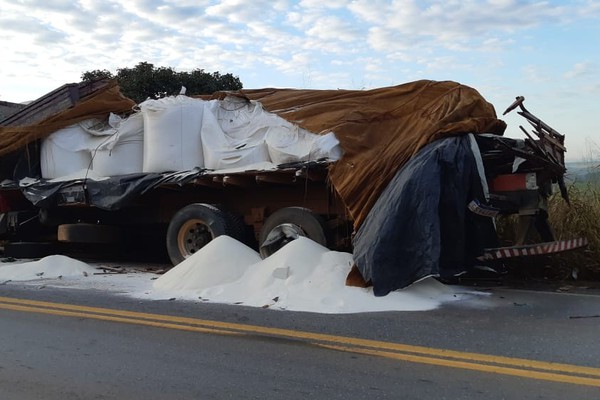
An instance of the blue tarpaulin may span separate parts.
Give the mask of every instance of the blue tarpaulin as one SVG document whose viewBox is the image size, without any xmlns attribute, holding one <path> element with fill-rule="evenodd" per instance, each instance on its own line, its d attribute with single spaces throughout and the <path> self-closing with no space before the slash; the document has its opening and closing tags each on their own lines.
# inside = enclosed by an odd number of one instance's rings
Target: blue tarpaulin
<svg viewBox="0 0 600 400">
<path fill-rule="evenodd" d="M 471 200 L 484 198 L 482 185 L 468 135 L 462 135 L 439 140 L 427 145 L 400 169 L 374 205 L 353 240 L 355 262 L 365 281 L 371 281 L 376 296 L 383 296 L 394 290 L 405 287 L 420 279 L 431 275 L 449 279 L 469 270 L 484 247 L 494 247 L 496 238 L 492 219 L 473 214 L 466 207 Z"/>
</svg>

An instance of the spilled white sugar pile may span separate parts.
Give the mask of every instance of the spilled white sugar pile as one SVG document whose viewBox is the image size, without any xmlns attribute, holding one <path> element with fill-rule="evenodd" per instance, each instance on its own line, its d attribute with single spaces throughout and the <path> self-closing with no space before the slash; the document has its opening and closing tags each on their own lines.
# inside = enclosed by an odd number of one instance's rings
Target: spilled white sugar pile
<svg viewBox="0 0 600 400">
<path fill-rule="evenodd" d="M 0 281 L 24 281 L 42 279 L 55 279 L 61 277 L 81 277 L 93 274 L 96 270 L 87 264 L 77 260 L 61 255 L 52 255 L 37 261 L 16 264 L 0 265 Z"/>
<path fill-rule="evenodd" d="M 239 242 L 227 236 L 220 236 L 189 258 L 155 281 L 154 288 L 165 295 L 179 298 L 202 299 L 217 302 L 241 304 L 251 306 L 326 313 L 347 313 L 381 311 L 412 311 L 434 309 L 443 302 L 460 299 L 453 289 L 429 278 L 416 283 L 405 289 L 393 292 L 384 297 L 375 297 L 371 288 L 345 287 L 345 280 L 352 264 L 352 254 L 332 251 L 304 237 L 293 241 L 265 260 L 261 260 L 256 252 Z"/>
<path fill-rule="evenodd" d="M 234 239 L 227 236 L 221 236 L 212 241 L 199 252 L 192 257 L 186 259 L 175 267 L 171 269 L 154 282 L 154 287 L 158 289 L 180 291 L 195 290 L 199 288 L 225 284 L 241 278 L 249 265 L 260 262 L 261 258 L 258 253 Z"/>
</svg>

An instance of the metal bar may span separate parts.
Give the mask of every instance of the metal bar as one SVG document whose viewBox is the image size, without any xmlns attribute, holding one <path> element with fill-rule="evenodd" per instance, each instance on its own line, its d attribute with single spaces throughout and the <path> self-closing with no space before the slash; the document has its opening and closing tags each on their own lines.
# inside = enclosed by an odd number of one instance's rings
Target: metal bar
<svg viewBox="0 0 600 400">
<path fill-rule="evenodd" d="M 526 119 L 531 123 L 535 122 L 538 123 L 541 128 L 546 130 L 547 131 L 553 136 L 560 140 L 564 140 L 564 135 L 561 134 L 545 123 L 540 119 L 527 111 L 521 111 L 517 113 Z"/>
<path fill-rule="evenodd" d="M 503 259 L 510 258 L 553 254 L 580 249 L 588 246 L 589 243 L 587 238 L 582 237 L 576 239 L 556 241 L 526 245 L 506 247 L 496 248 L 489 248 L 484 250 L 484 254 L 477 258 L 481 261 Z"/>
<path fill-rule="evenodd" d="M 541 139 L 549 141 L 550 143 L 551 144 L 557 147 L 564 152 L 566 149 L 562 143 L 558 140 L 542 130 L 539 129 L 539 126 L 537 126 L 531 121 L 527 121 L 538 131 L 534 131 L 540 138 Z"/>
<path fill-rule="evenodd" d="M 539 146 L 537 144 L 535 139 L 521 126 L 519 126 L 519 127 L 530 140 L 530 142 L 525 142 L 529 145 L 535 150 L 536 150 L 544 156 L 548 156 L 545 150 Z"/>
</svg>

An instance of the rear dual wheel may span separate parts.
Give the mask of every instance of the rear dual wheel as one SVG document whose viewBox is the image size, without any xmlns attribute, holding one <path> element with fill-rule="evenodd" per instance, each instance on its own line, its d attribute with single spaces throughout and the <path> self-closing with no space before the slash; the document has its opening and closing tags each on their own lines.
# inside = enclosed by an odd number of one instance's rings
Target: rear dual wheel
<svg viewBox="0 0 600 400">
<path fill-rule="evenodd" d="M 176 265 L 197 252 L 215 238 L 222 235 L 227 235 L 239 240 L 243 240 L 244 225 L 242 219 L 224 211 L 213 205 L 200 203 L 196 203 L 186 206 L 177 212 L 172 219 L 167 230 L 167 250 L 172 263 Z M 307 208 L 297 207 L 288 207 L 277 210 L 266 219 L 259 236 L 259 249 L 261 256 L 265 258 L 271 255 L 290 242 L 300 237 L 306 237 L 324 246 L 328 245 L 327 228 L 325 222 L 321 217 Z"/>
<path fill-rule="evenodd" d="M 227 235 L 241 241 L 244 230 L 242 220 L 210 204 L 196 203 L 187 206 L 178 211 L 173 217 L 168 227 L 166 237 L 167 250 L 172 263 L 176 265 L 197 252 L 215 238 L 222 235 Z"/>
<path fill-rule="evenodd" d="M 269 216 L 266 220 L 261 230 L 259 240 L 259 249 L 261 257 L 265 258 L 271 255 L 283 247 L 290 242 L 300 237 L 306 237 L 326 247 L 328 242 L 326 222 L 319 216 L 309 209 L 300 207 L 287 207 L 278 210 Z"/>
</svg>

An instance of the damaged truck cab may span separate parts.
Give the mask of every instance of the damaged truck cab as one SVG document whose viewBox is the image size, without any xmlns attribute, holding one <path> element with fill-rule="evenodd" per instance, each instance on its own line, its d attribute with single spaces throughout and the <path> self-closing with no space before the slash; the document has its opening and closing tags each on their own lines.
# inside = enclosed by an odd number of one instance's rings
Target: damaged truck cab
<svg viewBox="0 0 600 400">
<path fill-rule="evenodd" d="M 494 214 L 518 215 L 517 229 L 513 246 L 501 248 L 487 249 L 481 259 L 490 260 L 557 253 L 587 246 L 587 238 L 581 238 L 557 241 L 548 220 L 548 200 L 557 186 L 565 202 L 570 202 L 564 179 L 566 171 L 564 154 L 566 150 L 564 143 L 565 137 L 526 109 L 524 105 L 524 97 L 520 96 L 504 111 L 503 116 L 518 108 L 518 113 L 532 126 L 532 135 L 521 125 L 520 130 L 526 135 L 527 139 L 521 140 L 489 135 L 479 135 L 477 139 L 485 167 L 489 186 L 491 207 L 496 209 Z M 531 243 L 531 233 L 535 230 L 542 243 Z"/>
</svg>

